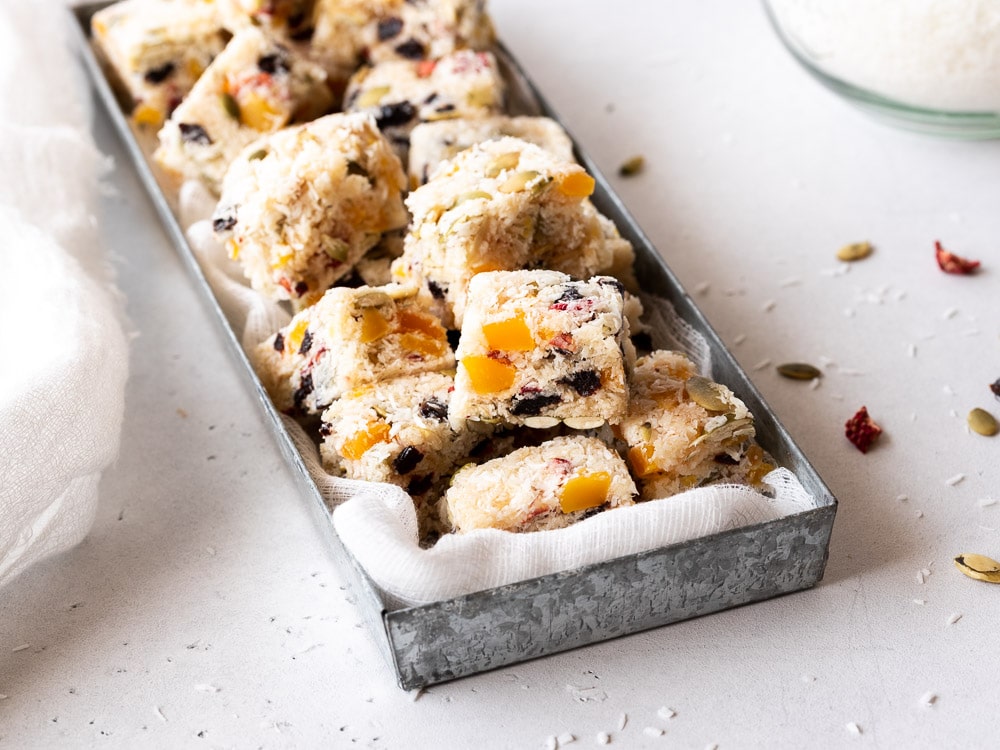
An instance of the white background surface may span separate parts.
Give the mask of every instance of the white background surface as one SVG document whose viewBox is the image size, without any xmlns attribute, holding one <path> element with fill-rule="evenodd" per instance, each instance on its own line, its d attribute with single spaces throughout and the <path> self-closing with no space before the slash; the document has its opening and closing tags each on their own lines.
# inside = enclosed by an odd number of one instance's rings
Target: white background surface
<svg viewBox="0 0 1000 750">
<path fill-rule="evenodd" d="M 86 543 L 27 572 L 0 596 L 0 747 L 545 747 L 549 737 L 571 733 L 578 747 L 596 746 L 596 733 L 609 732 L 613 747 L 995 747 L 1000 741 L 999 587 L 971 581 L 955 571 L 950 559 L 962 551 L 1000 556 L 1000 504 L 982 508 L 980 500 L 1000 497 L 1000 441 L 967 433 L 964 416 L 974 405 L 1000 412 L 986 385 L 1000 376 L 1000 142 L 960 143 L 912 135 L 872 122 L 820 88 L 780 48 L 756 3 L 618 3 L 493 0 L 497 28 L 578 139 L 610 176 L 627 156 L 644 154 L 648 169 L 633 180 L 613 180 L 630 209 L 689 290 L 709 285 L 694 297 L 840 500 L 826 577 L 816 589 L 431 688 L 417 699 L 398 690 L 363 626 L 337 569 L 210 317 L 191 287 L 102 114 L 95 121 L 98 142 L 118 160 L 105 220 L 136 329 L 121 458 L 103 480 L 100 516 Z M 863 403 L 886 431 L 876 449 L 862 456 L 843 437 L 843 423 Z M 832 361 L 818 390 L 755 367 L 764 360 L 820 362 Z M 945 276 L 933 262 L 934 239 L 959 254 L 982 259 L 985 271 L 974 277 Z M 836 276 L 836 248 L 866 238 L 878 247 L 873 257 Z"/>
</svg>

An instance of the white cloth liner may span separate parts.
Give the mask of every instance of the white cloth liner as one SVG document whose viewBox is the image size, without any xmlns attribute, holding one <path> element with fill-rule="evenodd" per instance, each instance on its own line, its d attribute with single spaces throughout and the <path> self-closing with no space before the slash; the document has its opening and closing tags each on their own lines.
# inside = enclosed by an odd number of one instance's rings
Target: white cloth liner
<svg viewBox="0 0 1000 750">
<path fill-rule="evenodd" d="M 773 489 L 773 498 L 737 484 L 702 487 L 665 500 L 605 512 L 563 529 L 525 534 L 486 530 L 443 537 L 431 550 L 418 547 L 416 514 L 409 496 L 397 486 L 332 477 L 323 470 L 315 443 L 291 418 L 284 423 L 324 497 L 332 509 L 335 529 L 346 546 L 385 595 L 390 606 L 399 607 L 428 603 L 652 549 L 722 531 L 769 521 L 813 508 L 816 503 L 790 471 L 778 468 L 764 479 Z M 290 315 L 281 306 L 250 290 L 238 266 L 228 259 L 209 222 L 213 198 L 202 188 L 189 182 L 181 190 L 180 215 L 192 247 L 212 288 L 252 360 L 254 347 L 288 322 Z M 686 351 L 703 374 L 710 376 L 710 352 L 706 340 L 677 316 L 667 301 L 644 294 L 643 301 L 655 346 Z"/>
<path fill-rule="evenodd" d="M 0 212 L 0 340 L 4 341 L 0 358 L 0 587 L 38 560 L 78 543 L 90 529 L 97 507 L 97 485 L 102 471 L 117 455 L 124 405 L 127 353 L 120 301 L 113 287 L 111 269 L 99 235 L 95 215 L 100 179 L 108 164 L 94 146 L 89 131 L 89 89 L 70 45 L 69 18 L 62 2 L 0 1 Z"/>
</svg>

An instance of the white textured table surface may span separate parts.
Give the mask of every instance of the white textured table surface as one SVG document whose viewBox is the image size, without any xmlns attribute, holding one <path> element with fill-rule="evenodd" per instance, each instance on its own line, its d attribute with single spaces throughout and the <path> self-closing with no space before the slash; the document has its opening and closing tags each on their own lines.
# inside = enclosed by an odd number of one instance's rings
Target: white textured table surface
<svg viewBox="0 0 1000 750">
<path fill-rule="evenodd" d="M 778 45 L 756 3 L 619 2 L 610 16 L 598 2 L 493 0 L 497 28 L 583 145 L 610 176 L 626 157 L 643 153 L 648 169 L 633 180 L 613 180 L 636 217 L 706 314 L 841 501 L 826 576 L 816 589 L 431 688 L 417 699 L 396 689 L 268 432 L 204 306 L 196 296 L 103 115 L 94 124 L 99 143 L 119 161 L 104 219 L 136 330 L 121 458 L 102 483 L 101 510 L 93 531 L 80 547 L 29 571 L 0 595 L 0 747 L 541 747 L 572 734 L 578 747 L 595 746 L 602 731 L 619 747 L 995 747 L 998 740 L 1000 588 L 961 577 L 950 560 L 961 551 L 1000 556 L 1000 506 L 981 502 L 1000 497 L 1000 439 L 969 434 L 964 417 L 974 405 L 1000 412 L 986 386 L 1000 376 L 1000 144 L 937 141 L 877 125 L 817 87 Z M 863 403 L 886 431 L 876 449 L 862 456 L 843 437 L 843 422 Z M 974 277 L 945 276 L 934 265 L 934 239 L 959 254 L 982 259 L 985 271 Z M 830 362 L 819 389 L 779 378 L 766 361 Z M 833 253 L 842 243 L 871 239 L 877 253 L 839 276 Z"/>
</svg>

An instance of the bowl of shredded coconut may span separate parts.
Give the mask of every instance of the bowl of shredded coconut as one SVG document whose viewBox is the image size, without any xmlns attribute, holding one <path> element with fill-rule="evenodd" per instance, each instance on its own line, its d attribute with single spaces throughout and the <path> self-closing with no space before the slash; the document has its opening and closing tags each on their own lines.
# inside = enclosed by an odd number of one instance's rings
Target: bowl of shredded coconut
<svg viewBox="0 0 1000 750">
<path fill-rule="evenodd" d="M 764 7 L 778 35 L 793 56 L 819 81 L 863 110 L 897 125 L 927 133 L 966 138 L 1000 138 L 1000 0 L 764 0 Z"/>
</svg>

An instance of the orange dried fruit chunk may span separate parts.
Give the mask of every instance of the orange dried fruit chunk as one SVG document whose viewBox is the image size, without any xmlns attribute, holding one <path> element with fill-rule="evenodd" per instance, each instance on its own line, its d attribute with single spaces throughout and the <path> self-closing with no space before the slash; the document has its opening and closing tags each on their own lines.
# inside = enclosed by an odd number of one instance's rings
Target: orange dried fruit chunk
<svg viewBox="0 0 1000 750">
<path fill-rule="evenodd" d="M 390 430 L 389 425 L 383 422 L 369 423 L 367 428 L 356 433 L 345 442 L 341 450 L 342 455 L 346 458 L 352 460 L 358 460 L 372 447 L 379 443 L 388 441 Z"/>
<path fill-rule="evenodd" d="M 301 348 L 302 342 L 307 330 L 309 321 L 305 317 L 295 322 L 285 338 L 290 346 L 289 351 L 298 352 Z"/>
<path fill-rule="evenodd" d="M 523 315 L 519 314 L 514 317 L 484 325 L 482 330 L 490 349 L 502 351 L 530 351 L 535 348 L 535 343 L 530 329 L 525 320 Z"/>
<path fill-rule="evenodd" d="M 573 172 L 565 177 L 560 181 L 558 186 L 560 191 L 565 195 L 571 197 L 585 198 L 593 194 L 595 187 L 595 179 L 585 172 Z"/>
<path fill-rule="evenodd" d="M 379 339 L 386 335 L 389 331 L 389 324 L 385 317 L 375 308 L 365 308 L 362 312 L 360 343 L 370 343 Z"/>
<path fill-rule="evenodd" d="M 633 447 L 628 451 L 627 458 L 630 465 L 637 477 L 647 477 L 657 472 L 659 469 L 653 461 L 654 449 L 652 445 L 648 444 Z"/>
<path fill-rule="evenodd" d="M 133 121 L 139 126 L 148 126 L 154 128 L 158 128 L 163 124 L 164 116 L 162 112 L 157 108 L 148 104 L 142 103 L 137 106 L 133 113 Z"/>
<path fill-rule="evenodd" d="M 506 362 L 485 356 L 474 355 L 466 357 L 461 361 L 469 377 L 470 383 L 474 391 L 479 394 L 488 394 L 506 390 L 513 385 L 516 373 L 515 367 Z"/>
<path fill-rule="evenodd" d="M 428 337 L 442 340 L 446 340 L 446 332 L 438 319 L 434 316 L 410 310 L 401 310 L 398 315 L 397 325 L 399 331 L 403 333 L 414 332 L 420 333 Z"/>
<path fill-rule="evenodd" d="M 284 123 L 284 114 L 263 97 L 255 93 L 250 93 L 240 97 L 239 108 L 240 122 L 260 132 L 269 132 L 280 128 Z"/>
<path fill-rule="evenodd" d="M 400 340 L 400 346 L 405 350 L 425 355 L 438 356 L 444 353 L 445 342 L 428 336 L 414 333 L 406 333 L 401 335 Z"/>
<path fill-rule="evenodd" d="M 571 513 L 600 506 L 607 501 L 612 479 L 608 472 L 596 472 L 591 474 L 584 474 L 575 476 L 568 480 L 562 490 L 560 498 L 560 506 L 563 513 Z"/>
</svg>

